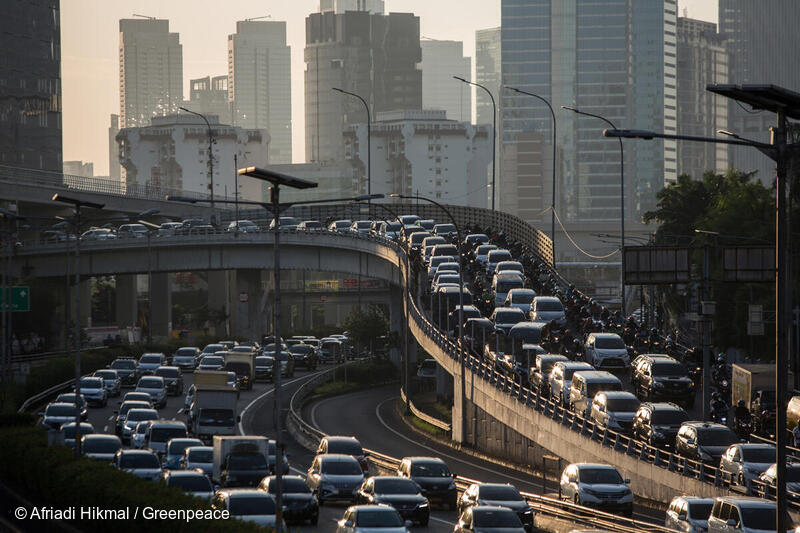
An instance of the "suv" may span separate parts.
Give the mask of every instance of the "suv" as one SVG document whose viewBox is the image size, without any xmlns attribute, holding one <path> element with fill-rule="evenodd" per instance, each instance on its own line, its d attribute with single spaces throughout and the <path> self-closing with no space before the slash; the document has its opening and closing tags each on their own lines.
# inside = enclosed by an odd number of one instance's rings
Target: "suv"
<svg viewBox="0 0 800 533">
<path fill-rule="evenodd" d="M 140 376 L 138 365 L 135 359 L 129 358 L 117 358 L 106 368 L 116 370 L 121 381 L 121 385 L 127 387 L 134 387 Z"/>
<path fill-rule="evenodd" d="M 550 393 L 549 377 L 554 366 L 557 362 L 570 360 L 566 356 L 558 354 L 552 354 L 546 353 L 537 355 L 535 361 L 535 366 L 531 367 L 528 374 L 530 382 L 533 386 L 539 389 L 540 394 L 545 395 Z"/>
<path fill-rule="evenodd" d="M 708 533 L 723 533 L 777 531 L 777 515 L 776 502 L 750 497 L 716 497 L 708 522 Z M 791 518 L 787 516 L 787 524 L 792 524 Z"/>
<path fill-rule="evenodd" d="M 200 352 L 199 348 L 195 347 L 181 347 L 176 350 L 172 356 L 172 365 L 181 369 L 181 371 L 193 371 L 196 367 L 196 366 Z"/>
<path fill-rule="evenodd" d="M 353 456 L 358 462 L 364 472 L 368 471 L 368 464 L 366 458 L 367 454 L 364 451 L 360 442 L 355 437 L 337 436 L 325 436 L 321 440 L 317 450 L 317 455 L 326 454 L 341 454 Z"/>
<path fill-rule="evenodd" d="M 714 499 L 689 496 L 679 496 L 672 499 L 666 513 L 665 527 L 686 533 L 690 533 L 706 531 L 708 527 L 708 519 L 714 503 Z"/>
<path fill-rule="evenodd" d="M 139 360 L 138 367 L 140 375 L 149 375 L 154 373 L 157 368 L 166 364 L 166 359 L 163 353 L 143 353 Z"/>
<path fill-rule="evenodd" d="M 693 408 L 695 400 L 695 391 L 694 384 L 685 367 L 675 359 L 661 356 L 653 357 L 639 357 L 631 378 L 632 384 L 637 395 L 642 401 L 651 401 L 655 399 L 662 399 L 682 404 L 687 408 Z"/>
<path fill-rule="evenodd" d="M 533 514 L 532 510 L 517 488 L 510 484 L 494 483 L 473 483 L 464 492 L 458 502 L 458 513 L 460 517 L 467 509 L 479 506 L 497 506 L 510 509 L 516 514 L 526 531 L 531 532 L 533 524 Z"/>
<path fill-rule="evenodd" d="M 640 403 L 633 393 L 622 391 L 607 391 L 596 394 L 593 399 L 590 414 L 593 421 L 600 427 L 627 434 L 631 432 L 633 419 Z"/>
<path fill-rule="evenodd" d="M 745 486 L 756 479 L 774 463 L 776 455 L 776 447 L 770 444 L 754 443 L 741 443 L 731 445 L 721 458 L 719 467 L 722 479 L 736 485 Z"/>
<path fill-rule="evenodd" d="M 181 369 L 176 366 L 159 366 L 154 372 L 154 376 L 159 376 L 164 378 L 167 391 L 167 394 L 176 395 L 176 396 L 184 394 L 184 382 Z"/>
<path fill-rule="evenodd" d="M 690 419 L 688 415 L 679 405 L 671 403 L 647 403 L 642 403 L 634 416 L 632 429 L 633 437 L 655 447 L 665 447 L 670 448 L 674 447 L 675 439 L 681 425 Z"/>
<path fill-rule="evenodd" d="M 730 428 L 721 424 L 704 422 L 693 422 L 682 423 L 676 438 L 675 451 L 679 454 L 694 460 L 709 464 L 717 465 L 724 453 L 730 445 L 740 442 L 737 436 Z"/>
<path fill-rule="evenodd" d="M 406 457 L 401 460 L 396 472 L 398 476 L 411 479 L 420 486 L 423 495 L 431 502 L 441 501 L 450 511 L 455 510 L 457 504 L 458 492 L 455 483 L 454 476 L 442 459 L 433 457 Z"/>
<path fill-rule="evenodd" d="M 315 457 L 308 471 L 305 481 L 322 506 L 325 501 L 332 500 L 354 502 L 359 489 L 364 480 L 364 473 L 358 462 L 352 455 L 332 454 L 323 454 Z"/>
<path fill-rule="evenodd" d="M 569 408 L 584 418 L 590 414 L 592 400 L 597 393 L 604 391 L 622 391 L 622 385 L 619 379 L 608 371 L 584 370 L 575 372 L 573 376 L 569 393 Z"/>
<path fill-rule="evenodd" d="M 569 465 L 564 469 L 560 481 L 560 490 L 561 498 L 566 501 L 571 501 L 575 504 L 594 508 L 609 512 L 619 512 L 631 518 L 633 511 L 633 494 L 628 485 L 631 481 L 622 477 L 614 466 L 602 464 L 575 463 Z"/>
<path fill-rule="evenodd" d="M 572 377 L 575 372 L 585 370 L 590 371 L 594 369 L 589 363 L 577 361 L 570 361 L 565 359 L 555 362 L 547 380 L 549 384 L 549 394 L 553 401 L 563 406 L 568 405 Z"/>
<path fill-rule="evenodd" d="M 585 343 L 585 360 L 590 363 L 597 369 L 626 369 L 629 363 L 629 357 L 625 343 L 619 335 L 612 333 L 591 333 L 588 337 Z"/>
</svg>

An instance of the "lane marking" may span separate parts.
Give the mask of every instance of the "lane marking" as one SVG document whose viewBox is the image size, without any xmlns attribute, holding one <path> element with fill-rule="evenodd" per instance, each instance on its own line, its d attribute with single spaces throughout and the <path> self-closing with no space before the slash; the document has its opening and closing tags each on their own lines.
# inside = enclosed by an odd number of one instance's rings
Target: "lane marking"
<svg viewBox="0 0 800 533">
<path fill-rule="evenodd" d="M 451 522 L 447 520 L 432 516 L 431 517 L 430 515 L 429 520 L 453 526 L 455 526 L 455 522 Z"/>
</svg>

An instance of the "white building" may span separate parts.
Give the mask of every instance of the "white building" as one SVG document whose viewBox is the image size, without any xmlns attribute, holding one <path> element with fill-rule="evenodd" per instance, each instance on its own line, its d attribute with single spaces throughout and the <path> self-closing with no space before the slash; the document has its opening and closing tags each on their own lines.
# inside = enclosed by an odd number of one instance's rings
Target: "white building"
<svg viewBox="0 0 800 533">
<path fill-rule="evenodd" d="M 209 193 L 211 183 L 208 160 L 208 129 L 202 119 L 194 115 L 183 114 L 153 118 L 149 127 L 122 128 L 117 136 L 120 162 L 122 166 L 122 183 L 128 186 L 139 185 L 201 193 Z M 247 129 L 219 124 L 218 116 L 208 115 L 213 137 L 213 181 L 215 197 L 233 197 L 235 193 L 234 154 L 237 158 L 236 166 L 264 166 L 269 162 L 268 152 L 270 137 L 266 129 Z M 251 179 L 240 179 L 239 184 L 240 199 L 262 201 L 262 186 Z"/>
<path fill-rule="evenodd" d="M 422 55 L 422 97 L 424 109 L 436 109 L 445 110 L 448 117 L 458 121 L 472 122 L 471 105 L 471 86 L 453 78 L 454 75 L 468 80 L 471 79 L 471 58 L 463 56 L 463 43 L 459 41 L 431 40 L 420 40 Z"/>
<path fill-rule="evenodd" d="M 487 168 L 491 160 L 491 128 L 447 119 L 444 110 L 402 110 L 378 113 L 371 127 L 371 194 L 384 193 L 417 194 L 435 199 L 447 204 L 475 207 L 487 207 Z M 367 193 L 367 124 L 354 124 L 344 131 L 345 156 L 356 170 L 354 193 L 359 194 Z"/>
<path fill-rule="evenodd" d="M 270 150 L 272 163 L 292 163 L 291 90 L 290 49 L 286 40 L 286 25 L 285 21 L 246 20 L 236 22 L 236 33 L 228 36 L 228 97 L 233 109 L 233 124 L 243 128 L 267 129 L 271 136 Z"/>
</svg>

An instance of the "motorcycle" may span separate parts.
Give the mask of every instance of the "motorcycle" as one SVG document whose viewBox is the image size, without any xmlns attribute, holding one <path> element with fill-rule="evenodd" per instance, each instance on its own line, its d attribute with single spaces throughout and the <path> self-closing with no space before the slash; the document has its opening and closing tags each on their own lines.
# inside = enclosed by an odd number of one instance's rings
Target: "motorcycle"
<svg viewBox="0 0 800 533">
<path fill-rule="evenodd" d="M 746 416 L 748 417 L 736 418 L 734 425 L 734 430 L 740 440 L 748 440 L 750 436 L 753 431 L 753 421 L 752 416 Z"/>
<path fill-rule="evenodd" d="M 727 425 L 729 407 L 724 401 L 717 404 L 712 402 L 711 409 L 711 421 L 719 424 Z"/>
</svg>

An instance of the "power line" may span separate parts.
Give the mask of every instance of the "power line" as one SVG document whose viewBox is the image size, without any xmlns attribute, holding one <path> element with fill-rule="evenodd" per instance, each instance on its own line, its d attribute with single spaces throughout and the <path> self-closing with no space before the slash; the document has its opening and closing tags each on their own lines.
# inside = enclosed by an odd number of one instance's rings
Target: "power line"
<svg viewBox="0 0 800 533">
<path fill-rule="evenodd" d="M 561 229 L 567 237 L 570 242 L 578 251 L 587 256 L 594 259 L 606 259 L 611 257 L 620 252 L 619 247 L 609 254 L 602 256 L 598 256 L 591 254 L 580 247 L 570 235 L 565 228 L 562 223 L 558 214 L 554 210 L 555 217 Z"/>
</svg>

